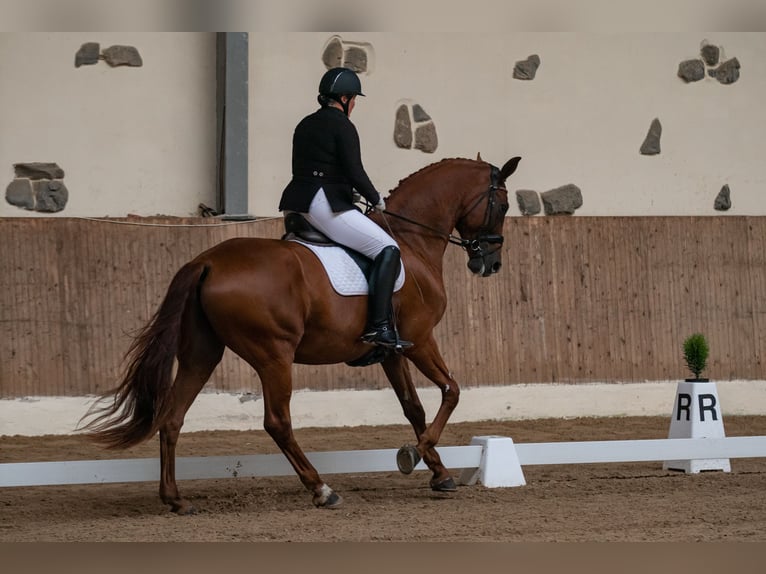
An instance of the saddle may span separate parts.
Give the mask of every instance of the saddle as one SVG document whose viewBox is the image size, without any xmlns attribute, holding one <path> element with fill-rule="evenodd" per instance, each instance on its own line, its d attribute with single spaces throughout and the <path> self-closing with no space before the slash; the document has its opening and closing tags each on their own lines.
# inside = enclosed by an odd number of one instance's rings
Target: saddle
<svg viewBox="0 0 766 574">
<path fill-rule="evenodd" d="M 284 217 L 285 232 L 281 238 L 283 240 L 298 240 L 315 245 L 331 247 L 340 247 L 348 254 L 361 270 L 365 278 L 369 281 L 373 263 L 371 259 L 356 251 L 335 242 L 311 225 L 299 212 L 289 212 Z M 379 363 L 384 360 L 391 350 L 376 346 L 359 358 L 346 364 L 353 367 L 361 367 Z"/>
<path fill-rule="evenodd" d="M 309 243 L 320 245 L 336 245 L 333 241 L 321 232 L 313 227 L 311 225 L 302 214 L 295 212 L 288 212 L 284 217 L 285 234 L 280 239 L 287 240 L 298 238 Z"/>
<path fill-rule="evenodd" d="M 322 246 L 332 246 L 342 248 L 358 266 L 367 280 L 369 281 L 373 263 L 371 259 L 360 253 L 343 245 L 337 243 L 312 226 L 304 217 L 301 213 L 291 212 L 284 215 L 284 224 L 285 232 L 281 238 L 283 240 L 299 240 L 310 244 Z"/>
</svg>

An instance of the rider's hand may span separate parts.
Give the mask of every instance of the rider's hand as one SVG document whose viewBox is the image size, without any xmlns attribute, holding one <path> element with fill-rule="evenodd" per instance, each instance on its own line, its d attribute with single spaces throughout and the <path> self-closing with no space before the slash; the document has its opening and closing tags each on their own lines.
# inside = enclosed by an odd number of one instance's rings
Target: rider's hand
<svg viewBox="0 0 766 574">
<path fill-rule="evenodd" d="M 385 200 L 381 197 L 378 202 L 375 206 L 375 210 L 380 213 L 384 212 L 386 208 Z"/>
<path fill-rule="evenodd" d="M 362 200 L 362 196 L 358 192 L 354 191 L 352 195 L 352 202 L 354 203 L 358 203 Z"/>
</svg>

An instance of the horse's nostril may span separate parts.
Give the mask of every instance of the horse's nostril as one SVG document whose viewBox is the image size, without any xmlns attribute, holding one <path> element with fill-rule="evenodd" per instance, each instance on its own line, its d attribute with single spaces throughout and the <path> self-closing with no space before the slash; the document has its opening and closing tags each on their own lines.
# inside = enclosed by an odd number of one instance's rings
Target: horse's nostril
<svg viewBox="0 0 766 574">
<path fill-rule="evenodd" d="M 485 270 L 483 260 L 479 259 L 469 259 L 468 263 L 468 267 L 472 273 L 477 274 L 482 274 Z"/>
<path fill-rule="evenodd" d="M 495 262 L 491 267 L 491 272 L 493 273 L 497 273 L 500 269 L 502 265 L 500 262 Z"/>
</svg>

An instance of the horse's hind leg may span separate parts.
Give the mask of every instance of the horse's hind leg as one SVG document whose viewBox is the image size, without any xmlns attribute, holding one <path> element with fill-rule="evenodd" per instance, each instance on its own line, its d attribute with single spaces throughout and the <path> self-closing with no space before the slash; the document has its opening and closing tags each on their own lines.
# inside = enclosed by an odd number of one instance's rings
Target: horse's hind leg
<svg viewBox="0 0 766 574">
<path fill-rule="evenodd" d="M 163 406 L 164 414 L 160 430 L 160 448 L 161 468 L 159 493 L 162 501 L 171 506 L 171 510 L 180 514 L 190 514 L 197 511 L 188 500 L 181 498 L 175 478 L 175 457 L 176 446 L 186 413 L 223 356 L 224 346 L 217 338 L 208 325 L 196 324 L 186 330 L 178 359 L 178 369 L 168 404 Z"/>
<path fill-rule="evenodd" d="M 425 412 L 419 398 L 410 374 L 408 363 L 401 355 L 391 355 L 381 364 L 392 387 L 402 407 L 405 416 L 412 426 L 419 444 L 423 443 L 422 438 L 427 429 Z M 448 471 L 443 464 L 433 444 L 423 450 L 422 454 L 418 451 L 417 456 L 421 457 L 433 474 L 430 482 L 433 489 L 443 491 L 455 490 L 455 484 Z M 415 467 L 417 460 L 413 459 L 410 466 Z"/>
<path fill-rule="evenodd" d="M 274 353 L 258 361 L 251 362 L 256 369 L 262 382 L 264 403 L 264 428 L 283 452 L 295 470 L 304 486 L 313 493 L 313 503 L 319 508 L 338 508 L 342 503 L 342 498 L 333 491 L 321 478 L 316 470 L 307 458 L 295 439 L 292 427 L 290 411 L 290 402 L 292 391 L 291 363 L 276 360 Z"/>
</svg>

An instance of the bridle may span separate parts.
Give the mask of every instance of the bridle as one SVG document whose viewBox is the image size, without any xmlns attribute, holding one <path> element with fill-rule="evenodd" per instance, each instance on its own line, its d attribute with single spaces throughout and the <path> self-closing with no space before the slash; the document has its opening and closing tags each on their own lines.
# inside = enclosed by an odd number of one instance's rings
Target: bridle
<svg viewBox="0 0 766 574">
<path fill-rule="evenodd" d="M 506 186 L 499 184 L 500 171 L 496 166 L 490 165 L 490 184 L 487 190 L 478 196 L 476 200 L 466 212 L 461 219 L 468 217 L 486 197 L 487 203 L 483 224 L 477 237 L 473 239 L 467 239 L 456 236 L 450 233 L 446 233 L 424 224 L 396 213 L 385 210 L 384 214 L 407 222 L 430 231 L 437 235 L 446 238 L 452 245 L 457 245 L 466 250 L 470 258 L 482 258 L 496 250 L 488 251 L 489 247 L 493 245 L 502 246 L 504 239 L 502 235 L 489 233 L 491 225 L 496 217 L 495 211 L 497 203 L 497 190 L 507 191 Z"/>
</svg>

